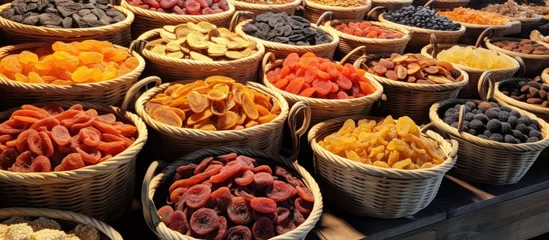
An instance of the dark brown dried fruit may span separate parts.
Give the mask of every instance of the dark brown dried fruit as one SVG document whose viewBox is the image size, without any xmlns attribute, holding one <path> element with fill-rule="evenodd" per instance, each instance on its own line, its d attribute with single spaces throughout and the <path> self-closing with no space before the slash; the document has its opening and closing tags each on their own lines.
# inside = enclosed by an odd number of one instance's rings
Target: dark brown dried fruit
<svg viewBox="0 0 549 240">
<path fill-rule="evenodd" d="M 210 233 L 219 228 L 219 221 L 216 212 L 211 209 L 202 208 L 195 211 L 192 215 L 190 221 L 190 228 L 195 232 L 200 235 L 205 235 Z"/>
</svg>

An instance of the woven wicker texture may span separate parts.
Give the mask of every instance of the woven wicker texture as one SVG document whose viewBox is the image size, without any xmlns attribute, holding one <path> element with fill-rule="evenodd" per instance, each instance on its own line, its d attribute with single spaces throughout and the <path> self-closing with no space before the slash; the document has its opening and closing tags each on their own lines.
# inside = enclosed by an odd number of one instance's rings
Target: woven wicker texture
<svg viewBox="0 0 549 240">
<path fill-rule="evenodd" d="M 511 51 L 503 49 L 492 44 L 492 42 L 507 40 L 514 41 L 519 41 L 523 39 L 517 38 L 511 38 L 503 37 L 501 38 L 493 38 L 485 39 L 484 42 L 487 48 L 512 57 L 520 57 L 524 62 L 525 69 L 524 76 L 529 77 L 534 77 L 539 75 L 544 69 L 549 67 L 549 55 L 543 55 L 525 54 L 518 52 Z M 549 45 L 545 46 L 549 48 Z"/>
<path fill-rule="evenodd" d="M 135 83 L 145 68 L 145 60 L 139 55 L 133 52 L 132 55 L 138 59 L 139 65 L 132 71 L 125 75 L 118 78 L 103 82 L 69 85 L 33 84 L 15 81 L 0 77 L 0 107 L 12 107 L 30 103 L 52 101 L 63 101 L 67 100 L 102 103 L 117 106 L 121 104 L 123 98 L 128 89 Z M 26 43 L 22 44 L 7 46 L 0 48 L 0 59 L 10 54 L 17 54 L 24 50 L 51 46 L 51 43 Z"/>
<path fill-rule="evenodd" d="M 56 220 L 60 220 L 70 222 L 76 224 L 86 224 L 92 226 L 98 230 L 103 236 L 101 237 L 111 240 L 123 240 L 122 236 L 114 229 L 110 226 L 103 222 L 87 216 L 81 214 L 68 211 L 64 211 L 51 209 L 39 208 L 5 208 L 0 210 L 0 220 L 5 219 L 16 216 L 23 217 L 29 217 L 33 218 L 44 217 Z"/>
<path fill-rule="evenodd" d="M 330 134 L 339 130 L 343 124 L 349 117 L 342 117 L 322 122 L 312 127 L 308 135 L 309 142 L 313 150 L 317 175 L 326 199 L 342 209 L 356 215 L 380 218 L 397 218 L 412 215 L 424 208 L 431 202 L 437 193 L 444 174 L 454 166 L 458 145 L 455 141 L 451 143 L 432 131 L 427 131 L 425 135 L 435 140 L 440 144 L 440 148 L 447 158 L 444 163 L 428 169 L 410 170 L 386 169 L 352 161 L 333 154 L 322 147 L 317 143 Z M 363 119 L 362 115 L 350 117 L 355 120 Z"/>
<path fill-rule="evenodd" d="M 77 212 L 103 220 L 112 220 L 122 215 L 130 202 L 133 194 L 135 173 L 135 162 L 138 155 L 148 138 L 147 127 L 137 115 L 129 112 L 121 112 L 118 108 L 109 106 L 103 104 L 67 101 L 53 102 L 67 108 L 77 103 L 82 104 L 85 109 L 92 108 L 100 112 L 112 112 L 120 118 L 132 123 L 138 128 L 138 137 L 133 144 L 124 151 L 112 158 L 101 163 L 70 171 L 39 173 L 22 173 L 0 170 L 0 207 L 41 207 L 65 210 Z M 16 108 L 0 113 L 0 119 L 6 120 Z M 36 106 L 46 105 L 46 103 L 41 103 Z"/>
<path fill-rule="evenodd" d="M 315 124 L 332 118 L 350 115 L 367 115 L 369 112 L 372 106 L 381 96 L 384 90 L 381 84 L 371 78 L 369 78 L 371 82 L 376 88 L 375 92 L 367 96 L 351 99 L 323 99 L 299 96 L 279 89 L 267 80 L 266 74 L 270 71 L 282 65 L 283 59 L 275 60 L 275 56 L 271 53 L 267 53 L 264 58 L 262 68 L 263 78 L 263 82 L 271 91 L 279 94 L 284 97 L 290 106 L 295 104 L 300 101 L 307 102 L 311 108 L 312 113 L 311 120 L 311 124 Z M 343 59 L 341 63 L 342 64 L 346 63 Z"/>
<path fill-rule="evenodd" d="M 64 42 L 80 41 L 89 39 L 110 41 L 114 44 L 128 47 L 131 40 L 130 29 L 131 25 L 134 20 L 134 14 L 131 12 L 119 6 L 114 6 L 120 11 L 127 16 L 125 20 L 117 23 L 105 26 L 89 28 L 70 28 L 66 29 L 60 28 L 52 28 L 22 24 L 0 17 L 0 42 L 4 42 L 6 45 L 11 44 L 17 44 L 27 42 L 45 42 L 66 41 Z M 0 12 L 1 12 L 12 4 L 5 4 L 0 7 Z"/>
<path fill-rule="evenodd" d="M 248 81 L 257 81 L 257 71 L 260 62 L 265 52 L 265 48 L 261 43 L 257 43 L 257 52 L 249 57 L 230 61 L 200 61 L 188 59 L 179 59 L 160 55 L 146 49 L 143 49 L 140 53 L 147 61 L 146 74 L 160 77 L 165 82 L 181 80 L 193 81 L 199 79 L 204 79 L 213 75 L 220 75 L 230 77 L 240 82 L 244 83 Z M 141 35 L 136 41 L 150 41 L 158 38 L 160 34 L 160 29 L 154 29 Z"/>
<path fill-rule="evenodd" d="M 516 100 L 504 94 L 498 89 L 502 86 L 511 82 L 517 82 L 526 80 L 527 81 L 530 79 L 526 78 L 508 78 L 503 80 L 496 83 L 494 91 L 494 99 L 498 101 L 500 104 L 509 105 L 516 107 L 534 114 L 545 121 L 549 121 L 549 108 L 542 107 L 541 105 L 531 104 L 521 101 Z"/>
<path fill-rule="evenodd" d="M 278 117 L 270 122 L 241 130 L 209 131 L 194 129 L 174 127 L 154 120 L 145 110 L 145 104 L 157 94 L 162 92 L 168 87 L 177 82 L 160 85 L 147 91 L 138 98 L 135 107 L 137 114 L 157 133 L 158 141 L 154 141 L 158 146 L 157 150 L 159 155 L 165 155 L 174 158 L 197 150 L 203 148 L 219 146 L 226 146 L 250 148 L 261 150 L 268 152 L 279 152 L 282 139 L 282 131 L 286 120 L 289 116 L 289 111 L 292 114 L 298 114 L 295 110 L 302 106 L 297 106 L 290 111 L 286 100 L 279 94 L 271 91 L 264 86 L 257 83 L 249 82 L 248 87 L 272 97 L 281 107 L 281 112 Z M 128 92 L 131 94 L 151 80 L 145 81 L 141 80 L 140 85 L 136 85 Z"/>
<path fill-rule="evenodd" d="M 466 31 L 465 27 L 463 26 L 457 31 L 443 31 L 426 29 L 408 26 L 400 24 L 395 23 L 385 19 L 383 13 L 379 17 L 379 22 L 395 25 L 411 31 L 412 33 L 411 39 L 407 45 L 406 52 L 410 52 L 415 53 L 419 52 L 425 45 L 429 44 L 431 34 L 435 34 L 436 37 L 439 43 L 443 44 L 445 43 L 449 44 L 453 44 L 457 43 L 460 38 Z"/>
<path fill-rule="evenodd" d="M 220 13 L 205 15 L 183 15 L 164 13 L 148 10 L 130 5 L 126 0 L 122 0 L 122 6 L 135 14 L 135 19 L 132 25 L 131 32 L 134 38 L 146 32 L 154 29 L 161 28 L 165 25 L 177 25 L 182 23 L 191 22 L 195 23 L 205 21 L 220 27 L 227 27 L 231 18 L 235 11 L 234 7 L 229 1 L 229 10 Z"/>
<path fill-rule="evenodd" d="M 511 144 L 497 142 L 483 139 L 467 133 L 461 133 L 455 128 L 443 122 L 440 116 L 450 107 L 454 107 L 457 103 L 462 104 L 468 101 L 481 102 L 478 100 L 452 99 L 436 103 L 430 108 L 430 118 L 433 124 L 439 129 L 451 135 L 451 137 L 459 142 L 459 157 L 455 167 L 452 171 L 452 175 L 466 181 L 496 185 L 513 184 L 519 181 L 529 169 L 542 151 L 549 145 L 549 126 L 545 121 L 531 113 L 525 111 L 511 106 L 510 107 L 517 110 L 523 115 L 527 115 L 532 119 L 536 119 L 540 125 L 540 130 L 544 139 L 533 143 Z"/>
<path fill-rule="evenodd" d="M 465 6 L 469 4 L 470 0 L 415 0 L 413 4 L 419 5 L 430 6 L 437 9 L 451 9 Z"/>
<path fill-rule="evenodd" d="M 549 43 L 549 36 L 545 36 L 541 35 L 541 33 L 537 30 L 533 30 L 530 34 L 530 39 L 536 41 L 540 41 L 545 43 Z"/>
<path fill-rule="evenodd" d="M 462 44 L 470 45 L 474 45 L 479 37 L 485 30 L 489 28 L 493 30 L 492 31 L 490 37 L 502 37 L 505 33 L 505 31 L 512 27 L 512 23 L 507 23 L 509 24 L 501 26 L 489 25 L 482 25 L 457 22 L 458 23 L 459 23 L 466 28 L 465 34 L 461 37 L 460 42 Z"/>
<path fill-rule="evenodd" d="M 362 20 L 367 12 L 369 11 L 372 6 L 371 0 L 365 0 L 366 4 L 358 7 L 346 7 L 332 6 L 320 4 L 313 1 L 302 0 L 305 7 L 304 13 L 304 17 L 313 23 L 318 21 L 319 17 L 325 12 L 329 11 L 333 12 L 334 18 L 339 19 L 347 19 Z"/>
<path fill-rule="evenodd" d="M 284 4 L 258 4 L 248 3 L 243 1 L 237 0 L 229 0 L 235 7 L 236 11 L 247 11 L 252 12 L 255 14 L 260 14 L 268 12 L 272 12 L 276 13 L 281 12 L 285 12 L 289 15 L 294 15 L 296 8 L 302 4 L 302 0 L 295 0 L 291 2 Z"/>
<path fill-rule="evenodd" d="M 257 150 L 228 147 L 219 147 L 221 148 L 203 149 L 182 157 L 167 167 L 163 172 L 152 178 L 153 173 L 156 168 L 156 162 L 150 166 L 144 181 L 142 191 L 142 200 L 145 211 L 150 210 L 148 215 L 155 216 L 151 219 L 157 219 L 159 218 L 156 212 L 156 208 L 152 202 L 154 196 L 157 188 L 164 181 L 172 175 L 177 167 L 185 164 L 194 163 L 198 164 L 204 158 L 210 156 L 216 156 L 232 152 L 252 157 L 266 160 L 268 164 L 272 164 L 283 167 L 300 175 L 313 194 L 315 201 L 312 210 L 306 221 L 293 230 L 281 235 L 276 236 L 270 239 L 274 240 L 293 239 L 305 239 L 308 233 L 312 230 L 322 214 L 323 204 L 323 199 L 318 185 L 313 177 L 302 167 L 295 161 L 285 159 L 276 154 L 262 152 Z M 146 221 L 152 229 L 156 229 L 156 234 L 163 239 L 170 240 L 194 240 L 195 238 L 183 235 L 168 228 L 164 223 L 146 218 Z"/>
<path fill-rule="evenodd" d="M 330 30 L 322 26 L 317 26 L 314 24 L 310 24 L 314 28 L 319 28 L 325 31 L 329 34 L 332 39 L 332 42 L 328 43 L 311 46 L 301 46 L 286 44 L 279 43 L 268 41 L 261 39 L 248 35 L 242 31 L 242 27 L 246 24 L 251 22 L 251 20 L 247 20 L 239 23 L 235 28 L 235 32 L 243 36 L 247 39 L 255 41 L 264 45 L 266 52 L 273 52 L 276 56 L 280 57 L 284 57 L 292 53 L 297 53 L 300 55 L 309 52 L 315 53 L 317 56 L 330 59 L 332 58 L 337 47 L 339 42 L 339 38 L 337 34 Z M 237 16 L 236 22 L 239 21 Z"/>
</svg>

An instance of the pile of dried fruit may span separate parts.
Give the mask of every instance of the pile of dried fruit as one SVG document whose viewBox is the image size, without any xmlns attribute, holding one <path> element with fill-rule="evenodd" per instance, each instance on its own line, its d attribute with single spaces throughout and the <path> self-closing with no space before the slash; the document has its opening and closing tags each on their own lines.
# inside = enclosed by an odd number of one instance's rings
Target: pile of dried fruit
<svg viewBox="0 0 549 240">
<path fill-rule="evenodd" d="M 224 155 L 206 158 L 197 165 L 193 164 L 181 166 L 176 170 L 175 182 L 169 187 L 169 196 L 171 203 L 162 207 L 158 211 L 160 218 L 169 228 L 182 234 L 202 239 L 269 239 L 275 236 L 291 231 L 304 222 L 312 211 L 315 199 L 312 193 L 303 182 L 278 165 L 274 169 L 268 165 L 260 165 L 259 160 L 234 153 Z"/>
<path fill-rule="evenodd" d="M 158 94 L 147 103 L 146 108 L 147 113 L 154 119 L 165 124 L 177 127 L 181 127 L 212 131 L 221 130 L 237 130 L 251 127 L 272 121 L 279 115 L 281 110 L 278 102 L 269 96 L 265 95 L 236 82 L 232 79 L 220 76 L 212 76 L 203 81 L 197 81 L 193 83 L 185 84 L 175 84 L 169 87 L 162 93 Z"/>
<path fill-rule="evenodd" d="M 437 59 L 474 68 L 483 69 L 498 69 L 511 68 L 516 65 L 513 59 L 511 59 L 503 55 L 498 54 L 496 51 L 482 48 L 473 48 L 472 46 L 462 47 L 458 46 L 454 46 L 450 48 L 442 51 L 437 55 Z"/>
<path fill-rule="evenodd" d="M 103 26 L 116 23 L 124 20 L 127 17 L 117 9 L 112 7 L 107 0 L 98 0 L 94 1 L 80 0 L 71 1 L 67 0 L 16 0 L 11 3 L 10 7 L 3 10 L 1 16 L 6 19 L 28 25 L 41 26 L 55 28 L 86 28 Z"/>
<path fill-rule="evenodd" d="M 288 16 L 286 12 L 278 13 L 267 12 L 256 16 L 255 21 L 247 24 L 242 27 L 242 30 L 247 34 L 264 40 L 288 44 L 305 46 L 322 44 L 331 42 L 333 40 L 326 32 L 319 28 L 311 28 L 311 23 L 307 20 L 298 16 Z"/>
<path fill-rule="evenodd" d="M 356 123 L 351 119 L 346 120 L 342 127 L 336 132 L 326 136 L 323 140 L 319 141 L 319 145 L 331 152 L 339 156 L 358 162 L 384 168 L 409 169 L 431 168 L 444 162 L 445 156 L 441 151 L 437 142 L 429 138 L 422 136 L 418 127 L 413 120 L 408 117 L 402 117 L 396 120 L 389 116 L 378 121 L 374 120 L 364 119 L 360 120 Z"/>
<path fill-rule="evenodd" d="M 146 49 L 158 54 L 170 57 L 182 59 L 190 59 L 204 61 L 212 61 L 233 60 L 247 57 L 256 53 L 256 43 L 245 39 L 225 28 L 218 28 L 214 25 L 207 22 L 203 22 L 195 23 L 190 22 L 174 26 L 168 25 L 164 26 L 160 33 L 160 39 L 153 40 L 147 43 Z"/>
<path fill-rule="evenodd" d="M 367 62 L 368 72 L 380 76 L 393 80 L 399 81 L 403 81 L 411 83 L 426 84 L 446 84 L 463 81 L 464 77 L 462 74 L 449 63 L 428 58 L 420 54 L 408 54 L 402 55 L 393 53 L 390 58 L 385 58 L 378 61 L 371 61 Z"/>
<path fill-rule="evenodd" d="M 549 84 L 544 83 L 539 77 L 533 80 L 531 79 L 525 79 L 521 81 L 511 81 L 503 83 L 499 85 L 499 90 L 504 94 L 516 100 L 532 104 L 536 104 L 549 109 Z"/>
<path fill-rule="evenodd" d="M 458 22 L 474 24 L 483 25 L 505 25 L 509 23 L 509 19 L 500 15 L 496 13 L 491 13 L 483 11 L 467 8 L 459 7 L 454 9 L 451 11 L 447 11 L 439 12 L 440 15 L 447 17 L 452 20 Z"/>
<path fill-rule="evenodd" d="M 544 5 L 528 4 L 523 6 L 527 6 L 537 14 L 540 15 L 544 16 L 545 15 L 549 15 L 549 1 L 545 0 L 545 4 Z"/>
<path fill-rule="evenodd" d="M 522 18 L 530 18 L 537 17 L 537 15 L 535 11 L 529 7 L 524 5 L 520 5 L 513 0 L 509 0 L 503 4 L 491 4 L 481 9 L 482 11 L 498 13 L 498 14 L 509 17 Z"/>
<path fill-rule="evenodd" d="M 527 115 L 522 115 L 517 111 L 505 106 L 501 106 L 494 102 L 482 102 L 478 104 L 474 102 L 466 102 L 463 120 L 463 132 L 467 132 L 473 135 L 484 139 L 488 139 L 494 141 L 515 144 L 538 141 L 542 138 L 539 125 L 536 119 L 530 119 Z M 447 109 L 444 113 L 444 122 L 453 127 L 457 128 L 459 119 L 459 112 L 462 104 L 456 104 L 455 106 Z"/>
<path fill-rule="evenodd" d="M 310 0 L 313 2 L 319 4 L 331 6 L 342 7 L 361 7 L 367 4 L 367 1 L 363 0 Z"/>
<path fill-rule="evenodd" d="M 239 0 L 237 1 L 247 2 L 245 3 L 259 4 L 274 5 L 278 5 L 290 3 L 294 1 L 295 0 Z"/>
<path fill-rule="evenodd" d="M 134 70 L 139 64 L 137 58 L 130 56 L 129 51 L 123 48 L 119 48 L 107 41 L 85 40 L 86 41 L 68 43 L 56 42 L 50 47 L 39 48 L 32 51 L 23 51 L 18 54 L 11 54 L 4 57 L 0 60 L 0 77 L 21 82 L 41 84 L 67 85 L 98 82 L 114 79 L 124 75 Z"/>
<path fill-rule="evenodd" d="M 15 216 L 0 223 L 0 239 L 5 240 L 62 240 L 100 240 L 101 236 L 98 230 L 94 226 L 83 224 L 79 224 L 71 230 L 65 232 L 60 224 L 56 221 L 52 219 L 41 217 L 33 220 L 26 218 Z"/>
<path fill-rule="evenodd" d="M 227 0 L 128 0 L 127 2 L 131 5 L 139 7 L 145 9 L 165 13 L 170 13 L 182 15 L 204 15 L 220 13 L 229 10 L 229 5 Z"/>
<path fill-rule="evenodd" d="M 345 99 L 362 97 L 374 93 L 376 89 L 364 75 L 364 70 L 357 69 L 351 64 L 340 65 L 335 63 L 328 59 L 317 57 L 312 53 L 307 53 L 300 57 L 295 53 L 291 53 L 284 61 L 283 65 L 267 73 L 267 79 L 276 87 L 287 92 L 307 97 L 330 99 Z"/>
<path fill-rule="evenodd" d="M 373 38 L 384 39 L 398 39 L 403 37 L 403 34 L 399 32 L 386 29 L 374 26 L 368 21 L 363 21 L 361 22 L 357 22 L 341 23 L 333 26 L 335 29 L 347 34 L 353 35 L 359 37 Z"/>
<path fill-rule="evenodd" d="M 420 6 L 416 7 L 412 6 L 407 6 L 401 8 L 397 10 L 391 11 L 386 14 L 384 14 L 384 18 L 392 22 L 408 26 L 428 29 L 448 31 L 456 31 L 460 29 L 461 25 L 453 22 L 447 18 L 438 14 L 433 10 L 429 7 L 424 7 Z"/>
<path fill-rule="evenodd" d="M 137 130 L 135 126 L 118 121 L 115 115 L 111 113 L 101 115 L 94 109 L 84 110 L 83 105 L 77 104 L 66 110 L 54 103 L 41 108 L 30 105 L 24 105 L 18 110 L 12 113 L 9 119 L 0 124 L 0 169 L 18 172 L 35 172 L 68 171 L 84 167 L 88 165 L 94 165 L 107 160 L 122 152 L 132 144 L 137 134 Z"/>
<path fill-rule="evenodd" d="M 519 52 L 524 54 L 545 55 L 549 55 L 549 49 L 542 44 L 536 42 L 528 39 L 522 39 L 524 40 L 517 41 L 505 40 L 492 42 L 492 44 L 503 49 L 515 52 Z"/>
</svg>

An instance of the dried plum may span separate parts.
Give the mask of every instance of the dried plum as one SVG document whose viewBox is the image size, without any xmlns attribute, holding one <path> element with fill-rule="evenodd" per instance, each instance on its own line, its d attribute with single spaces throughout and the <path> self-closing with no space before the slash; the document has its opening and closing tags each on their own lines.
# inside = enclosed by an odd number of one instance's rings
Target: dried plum
<svg viewBox="0 0 549 240">
<path fill-rule="evenodd" d="M 81 4 L 69 2 L 68 3 L 64 3 L 60 4 L 57 5 L 57 9 L 62 16 L 65 17 L 71 16 L 71 15 L 76 13 L 82 8 Z"/>
</svg>

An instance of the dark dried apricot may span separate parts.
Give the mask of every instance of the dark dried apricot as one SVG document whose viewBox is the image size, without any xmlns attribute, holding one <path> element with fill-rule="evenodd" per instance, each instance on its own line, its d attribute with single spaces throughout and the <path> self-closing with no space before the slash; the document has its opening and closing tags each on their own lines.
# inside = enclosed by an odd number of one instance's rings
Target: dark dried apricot
<svg viewBox="0 0 549 240">
<path fill-rule="evenodd" d="M 247 201 L 249 202 L 250 201 L 254 198 L 255 198 L 255 192 L 252 190 L 246 187 L 245 187 L 240 186 L 235 189 L 235 195 L 243 198 Z"/>
<path fill-rule="evenodd" d="M 267 165 L 261 165 L 253 169 L 253 172 L 257 173 L 260 172 L 264 172 L 268 173 L 272 175 L 273 173 L 272 169 Z"/>
<path fill-rule="evenodd" d="M 274 233 L 274 227 L 273 223 L 269 218 L 265 217 L 260 217 L 262 218 L 257 219 L 252 228 L 252 233 L 255 239 L 260 240 L 264 240 L 269 239 L 275 236 Z"/>
<path fill-rule="evenodd" d="M 212 157 L 208 157 L 201 161 L 199 165 L 198 165 L 194 171 L 194 174 L 198 174 L 202 172 L 207 168 L 210 163 L 214 158 Z"/>
<path fill-rule="evenodd" d="M 205 185 L 199 184 L 200 185 L 195 185 L 189 188 L 186 193 L 185 196 L 185 201 L 186 205 L 192 208 L 199 208 L 205 205 L 209 198 L 211 191 L 211 189 Z"/>
<path fill-rule="evenodd" d="M 171 206 L 167 205 L 166 205 L 158 209 L 157 213 L 159 216 L 161 221 L 164 222 L 168 227 L 170 224 L 170 220 L 171 216 L 174 212 L 173 208 Z"/>
<path fill-rule="evenodd" d="M 200 235 L 205 235 L 210 233 L 219 228 L 219 222 L 217 213 L 211 209 L 206 208 L 202 208 L 195 211 L 192 215 L 189 223 L 191 229 L 195 232 Z"/>
<path fill-rule="evenodd" d="M 237 175 L 234 180 L 237 185 L 242 186 L 246 186 L 253 182 L 254 178 L 254 174 L 251 170 L 247 170 L 243 172 L 242 172 Z"/>
<path fill-rule="evenodd" d="M 256 160 L 253 158 L 242 155 L 240 155 L 235 158 L 238 160 L 239 160 L 247 162 L 252 164 L 252 165 L 256 163 Z"/>
<path fill-rule="evenodd" d="M 19 154 L 16 150 L 12 148 L 8 148 L 0 153 L 0 168 L 6 170 L 12 166 L 15 162 Z"/>
<path fill-rule="evenodd" d="M 245 226 L 234 226 L 227 230 L 226 240 L 252 240 L 252 234 L 249 228 Z"/>
<path fill-rule="evenodd" d="M 294 207 L 293 214 L 293 220 L 296 226 L 298 226 L 302 224 L 304 221 L 305 223 L 305 218 L 302 213 L 295 208 Z"/>
<path fill-rule="evenodd" d="M 176 203 L 180 201 L 182 197 L 188 189 L 187 187 L 179 187 L 170 193 L 170 199 L 172 203 Z"/>
<path fill-rule="evenodd" d="M 280 224 L 284 221 L 289 218 L 290 214 L 290 210 L 286 208 L 282 207 L 278 207 L 276 211 L 277 215 L 276 224 Z"/>
<path fill-rule="evenodd" d="M 267 186 L 266 191 L 265 189 L 266 196 L 272 199 L 276 202 L 281 202 L 291 197 L 292 192 L 294 188 L 290 185 L 284 182 L 280 181 L 273 181 L 272 185 Z"/>
<path fill-rule="evenodd" d="M 56 126 L 51 129 L 52 135 L 52 140 L 58 144 L 59 145 L 66 145 L 70 143 L 71 141 L 71 137 L 69 132 L 67 128 L 63 126 L 59 125 Z"/>
<path fill-rule="evenodd" d="M 217 235 L 212 239 L 216 240 L 220 240 L 224 239 L 225 236 L 227 231 L 227 221 L 225 217 L 221 216 L 218 217 L 219 222 L 219 226 L 217 231 Z"/>
<path fill-rule="evenodd" d="M 15 163 L 12 165 L 11 170 L 15 172 L 29 172 L 30 170 L 30 166 L 32 163 L 33 157 L 32 159 L 32 154 L 30 151 L 26 151 L 26 152 L 21 153 L 16 159 Z"/>
<path fill-rule="evenodd" d="M 263 213 L 271 213 L 276 211 L 277 207 L 277 205 L 275 201 L 271 199 L 262 197 L 257 197 L 253 199 L 252 199 L 250 203 L 250 207 L 251 206 L 253 210 Z"/>
<path fill-rule="evenodd" d="M 220 183 L 224 182 L 232 177 L 241 170 L 242 166 L 241 162 L 236 161 L 232 161 L 228 163 L 227 164 L 227 165 L 222 168 L 220 173 L 211 177 L 210 180 L 213 183 Z"/>
<path fill-rule="evenodd" d="M 300 212 L 305 215 L 307 215 L 312 211 L 313 207 L 313 203 L 311 202 L 306 201 L 301 198 L 296 198 L 294 204 L 295 208 Z"/>
<path fill-rule="evenodd" d="M 177 210 L 170 215 L 169 222 L 169 228 L 182 234 L 186 233 L 188 229 L 188 224 L 186 215 L 182 212 L 183 211 Z"/>
<path fill-rule="evenodd" d="M 38 156 L 32 160 L 32 162 L 30 166 L 30 170 L 33 172 L 50 172 L 52 169 L 50 161 L 47 157 L 43 156 Z"/>
<path fill-rule="evenodd" d="M 9 120 L 0 124 L 0 134 L 19 134 L 28 128 L 28 124 L 26 123 L 15 120 Z"/>
<path fill-rule="evenodd" d="M 212 208 L 216 213 L 220 214 L 226 211 L 228 206 L 232 199 L 232 196 L 229 188 L 225 187 L 221 187 L 210 194 L 209 199 L 206 205 L 206 207 Z"/>
<path fill-rule="evenodd" d="M 259 172 L 254 175 L 252 188 L 255 189 L 261 189 L 273 184 L 274 179 L 273 178 L 271 174 L 264 172 Z"/>
<path fill-rule="evenodd" d="M 237 224 L 244 225 L 250 222 L 252 218 L 251 214 L 251 210 L 249 206 L 247 204 L 245 199 L 241 197 L 236 197 L 231 199 L 231 201 L 228 206 L 227 210 L 227 214 L 229 218 L 233 223 Z"/>
<path fill-rule="evenodd" d="M 64 109 L 60 106 L 57 104 L 49 104 L 41 108 L 45 111 L 51 116 L 54 116 L 60 114 L 64 112 Z"/>
<path fill-rule="evenodd" d="M 67 171 L 76 169 L 84 167 L 85 165 L 80 154 L 76 153 L 71 153 L 66 156 L 62 161 L 54 170 L 57 171 Z"/>
<path fill-rule="evenodd" d="M 281 235 L 286 233 L 295 229 L 296 227 L 295 223 L 289 218 L 288 218 L 281 223 L 279 225 L 278 223 L 275 229 L 277 233 L 277 234 Z"/>
<path fill-rule="evenodd" d="M 196 170 L 197 165 L 195 164 L 188 164 L 190 165 L 181 166 L 176 169 L 176 180 L 183 178 L 190 178 L 194 173 L 195 168 Z"/>
<path fill-rule="evenodd" d="M 238 156 L 237 154 L 233 152 L 233 153 L 226 154 L 218 156 L 217 159 L 218 160 L 223 162 L 227 162 L 231 160 L 233 160 Z"/>
<path fill-rule="evenodd" d="M 309 189 L 305 187 L 297 186 L 296 189 L 299 196 L 305 200 L 309 202 L 314 202 L 314 197 L 312 193 Z"/>
<path fill-rule="evenodd" d="M 262 217 L 266 217 L 273 222 L 277 219 L 278 216 L 276 211 L 272 213 L 260 213 L 254 210 L 252 210 L 252 217 L 255 221 L 256 220 Z"/>
</svg>

